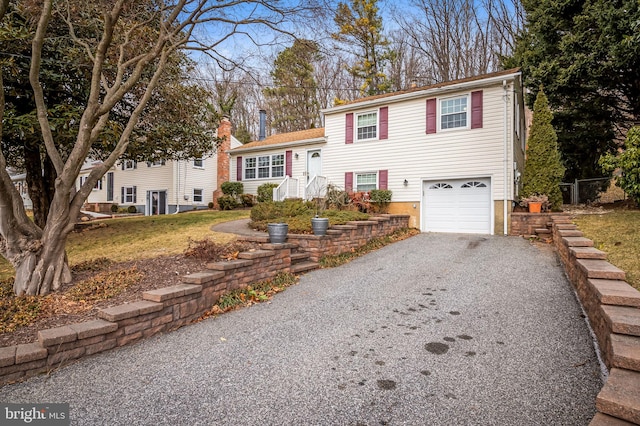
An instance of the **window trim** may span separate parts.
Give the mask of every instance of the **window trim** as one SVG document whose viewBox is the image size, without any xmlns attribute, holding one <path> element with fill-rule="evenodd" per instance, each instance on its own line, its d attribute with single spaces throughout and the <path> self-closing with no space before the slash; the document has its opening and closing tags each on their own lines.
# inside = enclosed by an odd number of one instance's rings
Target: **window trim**
<svg viewBox="0 0 640 426">
<path fill-rule="evenodd" d="M 192 193 L 192 199 L 194 204 L 203 204 L 204 202 L 204 189 L 200 188 L 193 188 Z M 196 191 L 200 191 L 200 196 L 199 194 L 200 200 L 196 200 Z"/>
<path fill-rule="evenodd" d="M 262 155 L 258 155 L 247 157 L 243 157 L 242 162 L 243 160 L 242 180 L 258 180 L 279 179 L 284 178 L 287 172 L 286 169 L 286 152 L 282 152 L 280 153 L 275 153 Z M 268 165 L 260 165 L 260 158 L 268 158 Z M 260 176 L 260 170 L 268 169 L 268 176 Z M 274 166 L 274 157 L 281 157 L 278 164 Z M 281 169 L 281 174 L 274 175 L 274 168 Z M 253 177 L 248 177 L 247 172 L 253 172 Z M 249 167 L 247 163 L 253 161 L 253 166 Z"/>
<path fill-rule="evenodd" d="M 437 127 L 437 132 L 446 132 L 453 131 L 466 130 L 471 129 L 471 96 L 470 92 L 465 94 L 438 98 L 437 111 L 437 117 L 436 121 Z M 457 99 L 466 98 L 466 103 L 465 116 L 466 122 L 465 126 L 462 126 L 450 128 L 442 128 L 442 108 L 443 102 Z M 458 114 L 457 112 L 452 114 Z M 451 114 L 445 114 L 448 115 L 453 115 Z"/>
<path fill-rule="evenodd" d="M 354 143 L 370 141 L 379 140 L 380 136 L 380 112 L 378 108 L 377 110 L 373 110 L 354 113 L 354 123 L 353 127 L 354 135 Z M 359 130 L 358 122 L 358 118 L 365 115 L 369 115 L 371 114 L 375 114 L 375 137 L 363 138 L 364 139 L 359 138 L 358 130 Z M 372 127 L 370 126 L 362 126 L 365 127 Z"/>
<path fill-rule="evenodd" d="M 198 169 L 203 169 L 205 168 L 204 163 L 204 158 L 202 157 L 198 158 L 194 158 L 192 162 L 192 167 Z M 200 161 L 201 164 L 200 165 L 196 165 L 196 161 Z"/>
<path fill-rule="evenodd" d="M 372 190 L 373 189 L 364 190 L 360 190 L 359 187 L 358 178 L 359 176 L 368 175 L 375 175 L 375 188 L 372 188 L 378 190 L 380 186 L 379 177 L 379 171 L 366 171 L 364 172 L 354 172 L 353 184 L 355 193 L 356 192 L 368 192 Z"/>
<path fill-rule="evenodd" d="M 125 186 L 121 187 L 123 188 L 124 199 L 122 200 L 122 204 L 135 204 L 136 191 L 135 186 Z M 128 190 L 130 190 L 131 194 L 127 194 Z"/>
</svg>

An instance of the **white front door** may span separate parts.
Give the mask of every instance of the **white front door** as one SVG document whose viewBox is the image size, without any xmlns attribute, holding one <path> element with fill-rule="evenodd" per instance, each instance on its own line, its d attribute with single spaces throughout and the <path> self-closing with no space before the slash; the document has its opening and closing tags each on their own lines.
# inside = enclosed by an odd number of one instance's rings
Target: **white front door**
<svg viewBox="0 0 640 426">
<path fill-rule="evenodd" d="M 322 167 L 321 150 L 311 150 L 307 152 L 307 184 L 309 180 L 315 176 L 322 176 Z"/>
<path fill-rule="evenodd" d="M 445 179 L 434 181 L 427 181 L 423 183 L 423 212 L 422 231 L 435 232 L 470 233 L 491 234 L 491 191 L 489 178 L 472 178 L 468 179 Z"/>
</svg>

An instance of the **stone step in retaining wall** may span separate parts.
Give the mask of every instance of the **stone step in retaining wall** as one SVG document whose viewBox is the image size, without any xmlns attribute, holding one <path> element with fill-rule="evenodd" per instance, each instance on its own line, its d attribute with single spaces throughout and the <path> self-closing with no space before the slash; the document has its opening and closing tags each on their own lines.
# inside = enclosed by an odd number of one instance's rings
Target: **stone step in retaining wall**
<svg viewBox="0 0 640 426">
<path fill-rule="evenodd" d="M 292 254 L 295 261 L 303 257 L 296 252 L 307 252 L 309 259 L 316 260 L 323 256 L 347 252 L 368 242 L 371 238 L 390 234 L 409 225 L 409 215 L 382 215 L 365 222 L 351 222 L 347 225 L 332 228 L 329 235 L 323 237 L 290 235 L 286 244 L 269 244 L 263 239 L 262 249 L 239 253 L 237 260 L 211 263 L 207 265 L 208 270 L 182 277 L 182 283 L 170 287 L 144 292 L 141 300 L 100 310 L 95 320 L 39 331 L 37 342 L 0 348 L 0 386 L 9 383 L 43 373 L 49 372 L 79 358 L 136 342 L 155 334 L 176 329 L 196 320 L 216 303 L 222 294 L 244 287 L 252 283 L 270 279 L 282 272 L 292 272 Z"/>
<path fill-rule="evenodd" d="M 640 424 L 640 293 L 625 281 L 625 272 L 607 262 L 605 253 L 593 247 L 593 241 L 582 236 L 576 225 L 565 217 L 553 217 L 553 240 L 568 277 L 575 289 L 597 339 L 601 356 L 609 372 L 608 378 L 596 400 L 597 414 L 589 425 L 595 426 Z"/>
</svg>

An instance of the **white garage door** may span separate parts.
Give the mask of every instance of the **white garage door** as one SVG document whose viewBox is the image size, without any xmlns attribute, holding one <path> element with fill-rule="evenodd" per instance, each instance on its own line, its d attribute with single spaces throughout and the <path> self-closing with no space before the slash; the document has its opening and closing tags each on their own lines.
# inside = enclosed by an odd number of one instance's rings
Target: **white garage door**
<svg viewBox="0 0 640 426">
<path fill-rule="evenodd" d="M 438 232 L 468 233 L 491 234 L 491 195 L 489 178 L 472 178 L 468 179 L 442 180 L 424 182 L 423 201 L 424 210 L 423 231 Z"/>
</svg>

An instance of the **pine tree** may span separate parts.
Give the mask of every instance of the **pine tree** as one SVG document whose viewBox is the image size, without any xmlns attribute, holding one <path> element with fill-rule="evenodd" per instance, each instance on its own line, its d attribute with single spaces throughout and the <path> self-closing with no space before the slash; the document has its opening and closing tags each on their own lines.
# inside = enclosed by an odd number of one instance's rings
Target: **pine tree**
<svg viewBox="0 0 640 426">
<path fill-rule="evenodd" d="M 351 0 L 351 5 L 340 2 L 334 19 L 339 28 L 337 33 L 332 34 L 333 38 L 356 50 L 352 52 L 357 59 L 353 66 L 349 67 L 348 71 L 355 77 L 362 79 L 361 93 L 365 95 L 374 95 L 388 92 L 391 88 L 391 83 L 384 72 L 384 68 L 394 57 L 394 53 L 389 47 L 390 43 L 383 34 L 383 27 L 382 18 L 378 15 L 377 0 Z"/>
<path fill-rule="evenodd" d="M 522 196 L 527 197 L 534 194 L 547 195 L 552 209 L 557 210 L 562 206 L 562 195 L 559 187 L 565 172 L 558 149 L 557 136 L 552 124 L 553 116 L 549 107 L 548 99 L 541 88 L 536 98 L 534 105 L 533 123 L 530 129 L 527 152 L 527 156 L 524 170 Z"/>
</svg>

